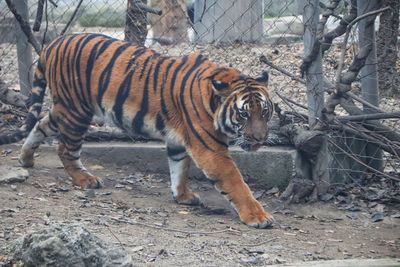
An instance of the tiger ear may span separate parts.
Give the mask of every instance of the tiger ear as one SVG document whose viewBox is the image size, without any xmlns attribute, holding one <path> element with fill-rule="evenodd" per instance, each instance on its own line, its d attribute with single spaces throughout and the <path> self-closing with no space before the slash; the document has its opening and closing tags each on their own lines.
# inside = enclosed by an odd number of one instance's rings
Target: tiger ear
<svg viewBox="0 0 400 267">
<path fill-rule="evenodd" d="M 263 71 L 261 75 L 262 76 L 257 77 L 255 80 L 261 83 L 263 83 L 267 84 L 269 79 L 269 75 L 268 72 L 264 71 Z"/>
<path fill-rule="evenodd" d="M 221 67 L 220 67 L 211 72 L 208 77 L 210 80 L 212 88 L 216 95 L 227 97 L 230 93 L 230 87 L 231 89 L 230 83 L 240 74 L 239 71 L 233 68 Z"/>
<path fill-rule="evenodd" d="M 213 90 L 218 94 L 223 94 L 223 92 L 228 90 L 229 88 L 229 84 L 218 80 L 211 80 L 212 86 L 213 86 Z"/>
</svg>

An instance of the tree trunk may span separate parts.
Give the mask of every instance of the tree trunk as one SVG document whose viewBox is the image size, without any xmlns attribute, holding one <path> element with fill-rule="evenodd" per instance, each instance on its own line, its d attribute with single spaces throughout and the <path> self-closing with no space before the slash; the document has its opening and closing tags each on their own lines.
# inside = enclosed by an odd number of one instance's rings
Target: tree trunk
<svg viewBox="0 0 400 267">
<path fill-rule="evenodd" d="M 383 0 L 381 3 L 382 7 L 390 6 L 392 8 L 382 14 L 381 13 L 379 30 L 377 36 L 377 48 L 378 63 L 379 85 L 380 93 L 383 95 L 389 96 L 400 93 L 400 89 L 398 87 L 400 80 L 400 73 L 396 70 L 397 54 L 398 52 L 397 47 L 397 43 L 399 31 L 399 18 L 400 0 Z"/>
<path fill-rule="evenodd" d="M 141 2 L 146 5 L 148 0 L 140 0 L 142 1 L 134 0 L 128 0 L 127 3 L 126 21 L 125 28 L 125 40 L 128 41 L 133 42 L 139 45 L 144 45 L 146 39 L 147 33 L 147 13 L 139 8 L 134 2 Z"/>
<path fill-rule="evenodd" d="M 153 40 L 165 45 L 175 44 L 188 41 L 188 16 L 186 12 L 186 0 L 153 0 L 150 5 L 153 7 L 158 8 L 162 10 L 163 14 L 160 16 L 154 14 L 150 14 L 149 18 L 153 35 Z"/>
</svg>

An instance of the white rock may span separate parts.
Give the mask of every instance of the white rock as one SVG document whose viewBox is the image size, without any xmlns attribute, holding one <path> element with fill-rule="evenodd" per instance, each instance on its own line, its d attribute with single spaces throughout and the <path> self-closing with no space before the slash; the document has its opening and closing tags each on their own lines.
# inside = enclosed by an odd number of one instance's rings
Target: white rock
<svg viewBox="0 0 400 267">
<path fill-rule="evenodd" d="M 27 170 L 21 167 L 0 166 L 0 184 L 9 183 L 24 182 L 29 176 L 29 174 Z"/>
</svg>

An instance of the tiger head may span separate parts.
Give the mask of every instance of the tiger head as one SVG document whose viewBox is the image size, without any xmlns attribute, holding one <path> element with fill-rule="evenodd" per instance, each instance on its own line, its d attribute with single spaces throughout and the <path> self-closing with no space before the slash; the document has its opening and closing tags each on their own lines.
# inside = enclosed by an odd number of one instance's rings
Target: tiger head
<svg viewBox="0 0 400 267">
<path fill-rule="evenodd" d="M 269 132 L 268 123 L 272 116 L 274 111 L 274 106 L 268 93 L 268 72 L 263 72 L 261 76 L 257 78 L 252 78 L 241 74 L 237 70 L 230 68 L 219 68 L 212 77 L 211 81 L 211 85 L 220 104 L 215 114 L 214 123 L 215 128 L 219 130 L 231 138 L 236 139 L 238 145 L 247 151 L 255 151 L 266 141 Z"/>
</svg>

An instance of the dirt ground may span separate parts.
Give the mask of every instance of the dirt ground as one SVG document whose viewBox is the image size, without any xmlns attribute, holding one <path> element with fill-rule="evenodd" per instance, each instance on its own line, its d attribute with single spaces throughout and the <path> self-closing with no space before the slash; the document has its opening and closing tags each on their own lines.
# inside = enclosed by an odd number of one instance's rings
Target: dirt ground
<svg viewBox="0 0 400 267">
<path fill-rule="evenodd" d="M 129 166 L 120 167 L 93 159 L 83 159 L 86 165 L 94 174 L 104 177 L 105 188 L 84 191 L 72 186 L 70 180 L 64 171 L 56 154 L 43 154 L 39 152 L 35 167 L 29 170 L 30 176 L 25 183 L 0 185 L 0 256 L 10 256 L 7 248 L 15 239 L 28 232 L 45 227 L 55 222 L 68 223 L 80 223 L 101 238 L 124 248 L 139 266 L 196 266 L 238 266 L 263 265 L 329 259 L 400 257 L 400 219 L 388 216 L 379 222 L 372 222 L 370 213 L 363 210 L 352 212 L 340 210 L 332 203 L 296 204 L 286 205 L 272 194 L 266 194 L 263 189 L 250 185 L 255 194 L 268 210 L 273 212 L 277 222 L 273 228 L 261 230 L 249 228 L 241 223 L 226 201 L 219 195 L 207 181 L 191 180 L 191 188 L 201 194 L 205 207 L 191 207 L 178 205 L 173 201 L 169 186 L 169 178 L 156 174 L 146 174 L 138 173 Z M 18 166 L 16 159 L 18 151 L 14 150 L 5 156 L 0 157 L 1 164 Z M 8 147 L 2 147 L 3 152 Z"/>
</svg>

